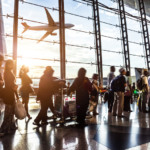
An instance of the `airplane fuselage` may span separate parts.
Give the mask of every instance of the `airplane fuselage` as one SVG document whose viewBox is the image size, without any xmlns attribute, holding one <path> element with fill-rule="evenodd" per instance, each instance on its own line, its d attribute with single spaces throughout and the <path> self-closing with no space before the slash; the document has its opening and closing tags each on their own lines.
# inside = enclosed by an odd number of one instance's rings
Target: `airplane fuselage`
<svg viewBox="0 0 150 150">
<path fill-rule="evenodd" d="M 56 26 L 42 25 L 44 26 L 30 26 L 29 25 L 28 30 L 34 30 L 39 31 L 44 30 L 50 32 L 54 31 L 55 30 L 59 29 L 59 25 L 60 27 L 59 23 L 56 23 Z M 65 28 L 70 28 L 74 26 L 73 24 L 65 24 Z"/>
</svg>

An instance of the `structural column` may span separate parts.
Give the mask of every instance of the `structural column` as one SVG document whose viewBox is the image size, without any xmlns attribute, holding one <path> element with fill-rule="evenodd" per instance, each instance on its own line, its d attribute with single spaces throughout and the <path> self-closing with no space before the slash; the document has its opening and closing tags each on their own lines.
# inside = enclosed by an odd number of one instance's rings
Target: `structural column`
<svg viewBox="0 0 150 150">
<path fill-rule="evenodd" d="M 127 27 L 126 18 L 124 5 L 124 1 L 122 0 L 118 0 L 119 6 L 120 18 L 121 26 L 122 34 L 123 46 L 124 54 L 125 62 L 125 66 L 127 71 L 130 71 L 130 59 L 129 50 L 128 35 Z"/>
<path fill-rule="evenodd" d="M 17 43 L 18 29 L 18 16 L 19 2 L 20 1 L 16 0 L 14 2 L 14 16 L 13 31 L 13 54 L 14 66 L 14 70 L 13 71 L 16 76 L 17 70 Z"/>
<path fill-rule="evenodd" d="M 149 71 L 150 69 L 150 45 L 149 34 L 147 22 L 145 9 L 144 5 L 144 1 L 143 0 L 139 0 L 139 9 L 141 17 L 142 27 L 143 34 L 144 40 L 144 42 L 146 54 L 147 67 Z"/>
<path fill-rule="evenodd" d="M 59 28 L 60 32 L 60 65 L 61 79 L 65 79 L 66 77 L 66 60 L 65 45 L 65 24 L 64 9 L 64 0 L 59 0 L 59 16 L 60 30 Z"/>
<path fill-rule="evenodd" d="M 103 85 L 103 73 L 102 58 L 102 52 L 101 39 L 100 24 L 99 8 L 98 4 L 98 0 L 93 0 L 92 3 L 93 8 L 94 22 L 95 38 L 96 53 L 97 57 L 97 68 L 99 76 L 99 82 L 101 85 L 102 87 Z"/>
</svg>

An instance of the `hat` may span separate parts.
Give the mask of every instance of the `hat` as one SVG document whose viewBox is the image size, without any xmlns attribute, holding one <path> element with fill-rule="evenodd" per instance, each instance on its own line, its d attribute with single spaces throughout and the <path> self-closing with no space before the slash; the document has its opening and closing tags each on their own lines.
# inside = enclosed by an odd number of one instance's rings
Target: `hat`
<svg viewBox="0 0 150 150">
<path fill-rule="evenodd" d="M 123 67 L 119 69 L 119 71 L 121 74 L 124 70 L 125 72 L 125 67 L 124 69 Z"/>
</svg>

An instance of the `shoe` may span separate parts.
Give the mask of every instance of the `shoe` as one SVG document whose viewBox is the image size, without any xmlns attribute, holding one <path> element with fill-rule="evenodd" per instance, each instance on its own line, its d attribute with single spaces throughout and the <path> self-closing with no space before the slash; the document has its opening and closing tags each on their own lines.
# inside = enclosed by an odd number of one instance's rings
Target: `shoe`
<svg viewBox="0 0 150 150">
<path fill-rule="evenodd" d="M 15 126 L 10 128 L 12 129 L 10 130 L 17 130 L 19 128 Z"/>
<path fill-rule="evenodd" d="M 47 125 L 49 123 L 47 122 L 41 122 L 41 125 Z"/>
<path fill-rule="evenodd" d="M 47 119 L 56 119 L 58 118 L 54 115 L 53 115 L 49 117 L 47 115 Z"/>
<path fill-rule="evenodd" d="M 148 113 L 148 111 L 143 111 L 143 113 Z"/>
<path fill-rule="evenodd" d="M 96 112 L 92 114 L 95 116 L 100 114 Z"/>
<path fill-rule="evenodd" d="M 28 119 L 32 119 L 33 118 L 29 115 L 27 115 Z"/>
<path fill-rule="evenodd" d="M 75 126 L 78 127 L 85 127 L 89 125 L 85 123 L 84 123 L 79 123 Z"/>
<path fill-rule="evenodd" d="M 7 133 L 4 132 L 0 132 L 0 137 L 2 137 Z"/>
<path fill-rule="evenodd" d="M 124 118 L 126 116 L 122 115 L 118 115 L 119 118 Z"/>
<path fill-rule="evenodd" d="M 129 110 L 129 112 L 134 112 L 131 110 Z"/>
<path fill-rule="evenodd" d="M 33 125 L 41 126 L 42 125 L 38 122 L 35 122 L 34 120 Z"/>
</svg>

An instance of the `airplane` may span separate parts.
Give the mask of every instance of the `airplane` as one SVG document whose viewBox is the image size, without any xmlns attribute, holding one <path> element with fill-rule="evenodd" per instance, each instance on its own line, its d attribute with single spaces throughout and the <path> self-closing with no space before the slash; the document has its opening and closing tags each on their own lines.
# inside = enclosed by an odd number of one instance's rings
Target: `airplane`
<svg viewBox="0 0 150 150">
<path fill-rule="evenodd" d="M 39 26 L 30 26 L 25 22 L 20 23 L 24 26 L 24 30 L 23 30 L 22 34 L 28 30 L 33 30 L 40 31 L 44 30 L 47 31 L 42 37 L 39 41 L 38 39 L 38 43 L 44 39 L 49 35 L 56 36 L 57 34 L 58 33 L 54 33 L 52 32 L 58 29 L 59 29 L 60 24 L 58 23 L 60 22 L 54 22 L 54 21 L 47 9 L 45 7 L 46 16 L 47 14 L 48 23 L 47 25 Z M 72 24 L 65 24 L 65 28 L 68 29 L 74 27 L 74 25 Z"/>
</svg>

